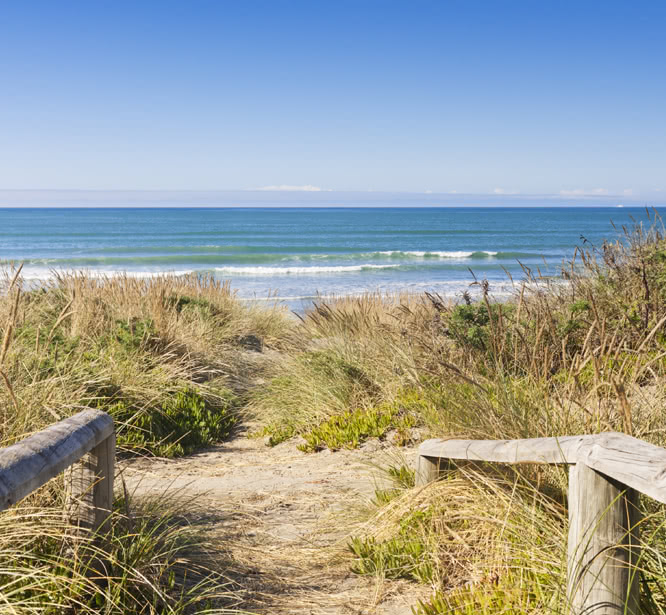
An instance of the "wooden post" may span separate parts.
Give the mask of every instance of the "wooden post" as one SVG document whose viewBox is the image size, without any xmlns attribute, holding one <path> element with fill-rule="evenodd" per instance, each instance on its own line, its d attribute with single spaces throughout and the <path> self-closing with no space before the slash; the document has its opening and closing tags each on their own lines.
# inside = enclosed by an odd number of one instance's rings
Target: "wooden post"
<svg viewBox="0 0 666 615">
<path fill-rule="evenodd" d="M 638 615 L 639 573 L 635 569 L 638 553 L 638 542 L 636 538 L 636 525 L 638 521 L 637 494 L 634 490 L 592 469 L 583 463 L 579 462 L 570 466 L 569 479 L 568 593 L 568 598 L 572 615 Z"/>
<path fill-rule="evenodd" d="M 81 462 L 72 466 L 69 479 L 68 492 L 69 503 L 68 513 L 72 522 L 82 529 L 89 531 L 95 531 L 103 528 L 112 510 L 113 500 L 113 486 L 115 462 L 115 434 L 111 434 L 81 459 Z"/>
<path fill-rule="evenodd" d="M 93 490 L 93 504 L 95 512 L 94 525 L 95 529 L 103 530 L 106 528 L 108 519 L 113 509 L 114 491 L 115 456 L 116 451 L 115 432 L 91 451 L 91 456 L 96 458 L 96 475 L 98 479 L 95 484 Z"/>
<path fill-rule="evenodd" d="M 443 467 L 448 467 L 448 461 L 444 459 L 419 455 L 417 463 L 417 467 L 415 481 L 416 486 L 423 486 L 438 479 L 440 471 Z"/>
</svg>

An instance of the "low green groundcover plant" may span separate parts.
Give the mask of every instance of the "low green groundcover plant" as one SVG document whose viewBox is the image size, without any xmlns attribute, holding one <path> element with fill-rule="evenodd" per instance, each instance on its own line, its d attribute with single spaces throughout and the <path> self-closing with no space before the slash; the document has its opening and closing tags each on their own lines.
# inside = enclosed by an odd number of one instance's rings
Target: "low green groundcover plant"
<svg viewBox="0 0 666 615">
<path fill-rule="evenodd" d="M 332 450 L 344 448 L 354 449 L 370 438 L 383 438 L 389 430 L 396 429 L 400 433 L 404 433 L 416 423 L 413 416 L 401 412 L 400 408 L 391 404 L 383 404 L 378 407 L 348 411 L 332 417 L 315 428 L 303 435 L 305 443 L 299 446 L 300 451 L 309 452 L 317 451 L 327 447 Z"/>
<path fill-rule="evenodd" d="M 420 600 L 412 610 L 415 615 L 449 615 L 453 613 L 461 615 L 488 615 L 501 613 L 505 615 L 520 615 L 548 612 L 548 594 L 529 571 L 520 571 L 520 574 L 508 574 L 501 578 L 485 580 L 485 582 L 460 588 L 446 593 L 438 591 L 427 600 Z"/>
<path fill-rule="evenodd" d="M 411 428 L 421 424 L 425 415 L 432 410 L 432 402 L 424 398 L 418 390 L 405 389 L 398 392 L 393 401 L 380 403 L 372 407 L 351 409 L 335 414 L 314 427 L 302 429 L 287 421 L 269 423 L 257 435 L 269 436 L 268 445 L 274 446 L 299 434 L 306 440 L 298 448 L 305 452 L 316 452 L 327 448 L 334 450 L 356 448 L 371 438 L 383 438 L 390 432 L 395 432 L 394 443 L 403 446 L 411 441 Z"/>
<path fill-rule="evenodd" d="M 233 413 L 236 399 L 229 393 L 221 397 L 218 403 L 212 404 L 196 391 L 190 388 L 184 388 L 166 399 L 161 405 L 144 409 L 137 409 L 125 400 L 113 404 L 108 410 L 119 426 L 118 443 L 121 447 L 152 453 L 164 457 L 175 457 L 185 455 L 199 448 L 211 445 L 225 438 L 237 421 Z"/>
<path fill-rule="evenodd" d="M 378 574 L 386 578 L 397 579 L 405 579 L 422 583 L 431 583 L 434 577 L 434 568 L 427 542 L 428 531 L 426 527 L 430 525 L 432 518 L 432 510 L 412 512 L 401 521 L 398 535 L 388 540 L 378 541 L 373 537 L 362 538 L 354 537 L 349 544 L 349 549 L 356 558 L 352 566 L 352 572 L 361 575 L 374 575 Z"/>
</svg>

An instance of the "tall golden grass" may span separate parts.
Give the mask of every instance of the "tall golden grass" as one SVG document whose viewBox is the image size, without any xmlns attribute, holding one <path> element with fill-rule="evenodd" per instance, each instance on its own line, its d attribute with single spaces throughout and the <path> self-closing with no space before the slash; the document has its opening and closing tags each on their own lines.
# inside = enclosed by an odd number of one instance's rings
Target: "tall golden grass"
<svg viewBox="0 0 666 615">
<path fill-rule="evenodd" d="M 84 273 L 61 274 L 44 287 L 24 292 L 19 271 L 6 271 L 0 305 L 0 417 L 4 445 L 83 407 L 101 407 L 115 414 L 125 454 L 181 454 L 224 436 L 239 413 L 259 421 L 274 444 L 298 434 L 305 437 L 307 448 L 355 446 L 370 436 L 388 437 L 393 429 L 402 444 L 427 436 L 508 439 L 619 430 L 664 446 L 664 404 L 666 385 L 666 245 L 660 220 L 648 212 L 648 223 L 621 230 L 622 239 L 597 246 L 584 242 L 555 280 L 525 269 L 525 279 L 515 281 L 513 298 L 497 303 L 490 283 L 477 280 L 478 302 L 465 293 L 457 303 L 434 295 L 366 295 L 318 302 L 299 319 L 289 318 L 283 309 L 239 302 L 228 285 L 208 277 L 96 278 Z M 511 470 L 470 465 L 423 490 L 411 487 L 408 468 L 388 469 L 399 484 L 380 495 L 373 516 L 351 542 L 350 565 L 357 573 L 404 579 L 432 586 L 432 598 L 414 607 L 419 614 L 561 612 L 565 609 L 566 479 L 558 469 L 529 466 Z M 666 607 L 665 517 L 661 507 L 645 499 L 643 506 L 642 609 L 661 614 Z M 35 558 L 35 583 L 20 600 L 4 567 L 16 554 L 0 532 L 0 582 L 8 583 L 5 604 L 27 605 L 26 600 L 64 600 L 38 573 L 45 561 Z M 157 576 L 144 575 L 159 606 L 143 612 L 187 612 L 187 599 L 163 611 L 172 573 L 148 566 Z M 29 505 L 49 506 L 57 500 L 59 490 L 51 487 L 36 494 Z M 252 361 L 246 345 L 272 348 L 274 360 Z M 66 531 L 45 532 L 62 550 Z M 26 612 L 48 612 L 28 604 Z"/>
<path fill-rule="evenodd" d="M 431 294 L 418 297 L 367 295 L 318 303 L 306 314 L 296 332 L 300 342 L 264 389 L 257 393 L 249 407 L 266 421 L 274 441 L 299 433 L 307 435 L 344 409 L 393 408 L 414 415 L 422 436 L 506 439 L 621 431 L 660 445 L 666 444 L 664 417 L 666 382 L 666 242 L 659 217 L 648 212 L 648 221 L 620 231 L 621 239 L 596 246 L 584 242 L 571 261 L 562 264 L 559 278 L 545 278 L 525 268 L 525 278 L 514 283 L 514 294 L 508 301 L 494 302 L 489 282 L 475 281 L 480 299 L 474 302 L 467 293 L 456 303 Z M 433 599 L 417 608 L 420 614 L 450 613 L 563 612 L 566 573 L 561 549 L 566 543 L 566 483 L 558 470 L 528 466 L 508 473 L 492 468 L 463 469 L 463 476 L 436 484 L 423 491 L 409 489 L 395 500 L 383 496 L 370 532 L 360 534 L 351 545 L 358 572 L 414 577 L 433 586 Z M 643 562 L 643 607 L 646 612 L 661 612 L 666 604 L 663 546 L 666 542 L 663 507 L 644 501 L 646 547 Z M 409 573 L 414 559 L 429 562 L 429 573 Z M 416 512 L 422 517 L 417 524 L 406 523 Z"/>
<path fill-rule="evenodd" d="M 230 431 L 244 391 L 236 390 L 234 376 L 242 365 L 244 337 L 252 336 L 268 346 L 280 346 L 291 321 L 278 306 L 260 309 L 240 302 L 228 286 L 209 277 L 100 278 L 84 273 L 61 273 L 40 287 L 25 290 L 20 268 L 5 271 L 0 298 L 0 445 L 6 445 L 86 407 L 102 408 L 115 416 L 120 456 L 131 454 L 177 455 L 213 443 Z M 219 545 L 208 545 L 206 536 L 188 518 L 192 505 L 179 507 L 172 497 L 149 499 L 122 493 L 116 502 L 108 533 L 77 540 L 63 513 L 64 486 L 61 476 L 0 516 L 0 613 L 89 613 L 168 614 L 237 612 L 238 590 L 220 571 L 231 566 Z M 90 569 L 89 561 L 104 561 L 104 571 Z"/>
</svg>

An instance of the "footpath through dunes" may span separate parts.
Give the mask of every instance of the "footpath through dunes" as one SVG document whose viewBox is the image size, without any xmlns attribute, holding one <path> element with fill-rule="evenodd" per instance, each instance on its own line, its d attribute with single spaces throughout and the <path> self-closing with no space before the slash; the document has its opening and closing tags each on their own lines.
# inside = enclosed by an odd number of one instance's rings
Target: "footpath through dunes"
<svg viewBox="0 0 666 615">
<path fill-rule="evenodd" d="M 253 613 L 275 613 L 410 615 L 412 605 L 429 594 L 429 588 L 401 581 L 383 580 L 355 575 L 350 570 L 351 557 L 346 545 L 350 534 L 362 524 L 377 485 L 377 469 L 372 465 L 391 455 L 404 455 L 411 466 L 416 458 L 416 449 L 400 449 L 399 453 L 388 443 L 372 440 L 358 450 L 323 451 L 314 455 L 300 452 L 294 439 L 269 448 L 263 440 L 240 434 L 231 440 L 202 452 L 176 460 L 154 459 L 134 459 L 123 462 L 122 474 L 129 490 L 139 496 L 164 494 L 165 499 L 182 497 L 187 500 L 193 520 L 203 524 L 210 538 L 227 549 L 232 563 L 228 574 L 240 587 L 241 604 L 237 608 Z"/>
</svg>

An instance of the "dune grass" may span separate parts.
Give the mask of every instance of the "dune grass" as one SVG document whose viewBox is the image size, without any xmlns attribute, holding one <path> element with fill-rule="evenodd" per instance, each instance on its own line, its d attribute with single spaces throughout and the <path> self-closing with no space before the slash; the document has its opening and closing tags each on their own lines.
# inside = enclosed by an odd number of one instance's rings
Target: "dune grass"
<svg viewBox="0 0 666 615">
<path fill-rule="evenodd" d="M 411 399 L 409 428 L 422 436 L 505 439 L 619 431 L 665 446 L 664 410 L 666 387 L 666 244 L 660 220 L 648 212 L 646 223 L 623 229 L 621 240 L 593 246 L 584 241 L 571 262 L 562 263 L 560 278 L 545 279 L 526 269 L 524 279 L 515 282 L 511 300 L 494 302 L 490 284 L 477 280 L 481 299 L 475 302 L 466 294 L 456 303 L 437 296 L 349 297 L 318 304 L 306 314 L 298 329 L 299 344 L 249 406 L 266 420 L 268 434 L 282 428 L 281 438 L 298 434 L 305 439 L 304 451 L 360 444 L 358 417 L 371 416 L 380 429 L 367 431 L 380 438 L 399 429 L 403 413 L 393 411 L 408 392 Z M 377 494 L 377 509 L 366 530 L 350 541 L 351 568 L 357 573 L 407 579 L 433 587 L 433 598 L 414 607 L 417 614 L 565 612 L 566 478 L 558 469 L 523 465 L 510 471 L 489 467 L 467 467 L 424 490 L 396 487 Z M 666 541 L 664 508 L 643 498 L 642 611 L 661 614 L 666 606 L 666 580 L 662 547 Z"/>
<path fill-rule="evenodd" d="M 207 277 L 97 278 L 84 274 L 63 274 L 47 285 L 25 293 L 21 288 L 20 275 L 12 282 L 10 271 L 6 283 L 7 291 L 0 299 L 0 330 L 3 342 L 0 354 L 0 415 L 3 445 L 84 408 L 92 407 L 111 412 L 116 422 L 119 446 L 125 452 L 177 456 L 222 439 L 234 425 L 234 416 L 241 402 L 232 384 L 243 339 L 250 334 L 269 346 L 279 345 L 289 326 L 283 310 L 252 307 L 238 301 L 228 285 Z"/>
<path fill-rule="evenodd" d="M 202 530 L 187 520 L 185 502 L 179 503 L 172 496 L 167 504 L 162 498 L 117 499 L 108 530 L 102 534 L 84 535 L 68 524 L 58 506 L 47 506 L 43 499 L 38 505 L 24 503 L 0 515 L 0 613 L 71 613 L 94 614 L 98 613 L 142 615 L 232 612 L 239 601 L 240 586 L 225 577 L 223 570 L 233 567 L 218 545 L 209 545 Z"/>
<path fill-rule="evenodd" d="M 116 425 L 119 457 L 135 455 L 180 456 L 223 440 L 236 425 L 244 394 L 235 379 L 244 354 L 244 338 L 250 336 L 268 347 L 279 347 L 291 324 L 281 308 L 261 309 L 241 303 L 227 285 L 206 277 L 96 278 L 84 273 L 60 274 L 51 283 L 32 290 L 24 290 L 19 270 L 6 271 L 0 301 L 0 444 L 5 446 L 84 408 L 99 408 L 112 414 Z M 64 483 L 61 476 L 0 516 L 0 613 L 122 613 L 141 615 L 236 612 L 239 589 L 220 572 L 231 566 L 219 546 L 207 544 L 206 534 L 191 523 L 192 505 L 179 507 L 172 497 L 147 499 L 123 494 L 116 502 L 108 533 L 82 538 L 63 516 Z M 103 562 L 103 569 L 91 568 L 92 561 Z"/>
<path fill-rule="evenodd" d="M 666 243 L 658 220 L 652 219 L 625 230 L 621 241 L 595 246 L 584 243 L 558 278 L 545 279 L 526 269 L 510 301 L 495 302 L 490 284 L 479 280 L 480 301 L 464 295 L 456 303 L 434 295 L 365 295 L 317 303 L 297 322 L 280 310 L 241 304 L 227 285 L 207 277 L 95 278 L 85 274 L 63 274 L 44 288 L 23 292 L 20 277 L 8 272 L 0 302 L 0 416 L 3 445 L 88 406 L 103 409 L 115 416 L 122 455 L 180 456 L 225 438 L 241 415 L 258 421 L 272 446 L 297 435 L 301 450 L 314 454 L 322 449 L 354 448 L 375 437 L 406 445 L 429 436 L 504 439 L 619 431 L 665 446 L 664 407 L 666 396 Z M 348 559 L 353 573 L 422 584 L 432 589 L 432 596 L 413 607 L 418 615 L 453 613 L 559 613 L 565 610 L 566 478 L 561 469 L 539 466 L 512 468 L 467 464 L 425 489 L 415 489 L 409 467 L 386 468 L 395 485 L 377 491 L 371 519 L 349 540 Z M 104 545 L 116 567 L 104 590 L 94 589 L 95 603 L 83 601 L 88 575 L 64 565 L 69 530 L 56 524 L 34 532 L 52 551 L 28 540 L 34 519 L 26 508 L 0 514 L 0 524 L 16 518 L 26 525 L 24 543 L 12 543 L 0 530 L 1 597 L 9 612 L 47 612 L 53 603 L 75 612 L 186 613 L 208 608 L 186 589 L 204 583 L 198 597 L 231 591 L 222 578 L 203 572 L 192 585 L 179 576 L 185 554 L 163 559 L 164 553 L 179 553 L 180 536 L 192 549 L 187 526 L 155 507 L 126 543 L 120 536 L 133 518 L 131 502 L 118 508 L 114 539 Z M 666 612 L 666 517 L 662 506 L 643 498 L 642 609 L 647 613 Z M 256 363 L 246 362 L 247 342 L 275 351 L 276 360 L 263 362 L 260 375 Z M 58 488 L 40 490 L 26 505 L 57 510 Z M 19 573 L 10 572 L 19 547 L 32 554 Z M 136 594 L 151 607 L 144 612 L 128 605 Z M 136 541 L 147 546 L 140 560 L 130 554 Z M 17 586 L 16 578 L 29 578 L 27 589 Z M 233 591 L 221 602 L 233 604 Z"/>
</svg>

